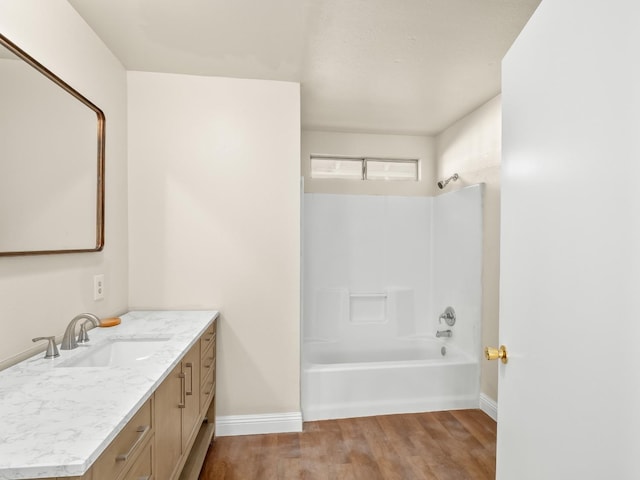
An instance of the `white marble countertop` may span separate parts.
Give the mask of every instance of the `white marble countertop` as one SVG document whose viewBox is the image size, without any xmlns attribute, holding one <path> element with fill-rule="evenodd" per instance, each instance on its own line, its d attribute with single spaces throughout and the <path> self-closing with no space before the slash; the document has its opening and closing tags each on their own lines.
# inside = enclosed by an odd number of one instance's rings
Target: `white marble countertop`
<svg viewBox="0 0 640 480">
<path fill-rule="evenodd" d="M 90 342 L 73 350 L 60 350 L 60 357 L 52 360 L 43 358 L 44 354 L 40 353 L 12 367 L 0 372 L 0 480 L 77 476 L 84 474 L 110 443 L 178 363 L 181 358 L 218 315 L 217 311 L 134 311 L 121 316 L 122 324 L 112 327 L 89 330 Z M 89 345 L 93 348 L 115 338 L 130 338 L 142 336 L 157 336 L 170 337 L 150 358 L 132 367 L 84 367 L 66 368 L 59 365 L 86 353 Z"/>
</svg>

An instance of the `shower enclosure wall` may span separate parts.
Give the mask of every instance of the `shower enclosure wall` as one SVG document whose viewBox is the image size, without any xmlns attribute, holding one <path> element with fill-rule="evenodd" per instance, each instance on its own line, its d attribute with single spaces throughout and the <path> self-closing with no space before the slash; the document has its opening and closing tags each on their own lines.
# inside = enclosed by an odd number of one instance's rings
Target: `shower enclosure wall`
<svg viewBox="0 0 640 480">
<path fill-rule="evenodd" d="M 303 278 L 302 409 L 305 420 L 478 407 L 481 310 L 482 184 L 436 197 L 417 197 L 303 194 Z M 452 326 L 438 319 L 449 305 L 456 311 L 456 323 Z"/>
</svg>

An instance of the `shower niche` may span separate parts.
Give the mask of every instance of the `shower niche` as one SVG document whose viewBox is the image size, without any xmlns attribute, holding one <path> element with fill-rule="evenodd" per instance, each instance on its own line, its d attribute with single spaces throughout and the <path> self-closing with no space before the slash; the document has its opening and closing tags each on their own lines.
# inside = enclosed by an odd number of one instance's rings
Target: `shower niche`
<svg viewBox="0 0 640 480">
<path fill-rule="evenodd" d="M 387 293 L 349 293 L 349 322 L 357 324 L 381 324 L 387 321 Z"/>
</svg>

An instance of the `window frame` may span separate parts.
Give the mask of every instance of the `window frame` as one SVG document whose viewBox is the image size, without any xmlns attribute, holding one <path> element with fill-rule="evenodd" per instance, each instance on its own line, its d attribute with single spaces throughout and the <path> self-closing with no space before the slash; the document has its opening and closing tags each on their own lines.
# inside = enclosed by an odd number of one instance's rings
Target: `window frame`
<svg viewBox="0 0 640 480">
<path fill-rule="evenodd" d="M 358 156 L 343 155 L 311 154 L 309 162 L 309 175 L 311 179 L 318 180 L 350 180 L 375 182 L 384 181 L 398 182 L 416 181 L 420 181 L 420 158 L 386 157 Z M 314 176 L 313 163 L 313 159 L 324 160 L 347 161 L 360 162 L 361 166 L 361 174 L 359 179 L 353 178 L 345 178 L 326 176 Z M 373 161 L 383 163 L 396 163 L 411 164 L 415 165 L 415 174 L 414 178 L 394 178 L 390 179 L 378 178 L 372 179 L 368 177 L 367 165 L 368 161 Z"/>
</svg>

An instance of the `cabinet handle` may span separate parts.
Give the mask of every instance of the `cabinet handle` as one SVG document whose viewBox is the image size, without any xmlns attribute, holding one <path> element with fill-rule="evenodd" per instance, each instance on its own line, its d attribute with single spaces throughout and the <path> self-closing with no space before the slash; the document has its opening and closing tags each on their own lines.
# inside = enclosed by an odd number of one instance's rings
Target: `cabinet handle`
<svg viewBox="0 0 640 480">
<path fill-rule="evenodd" d="M 210 334 L 207 338 L 206 336 L 204 339 L 206 342 L 210 342 L 215 336 L 215 333 L 212 333 L 214 334 Z"/>
<path fill-rule="evenodd" d="M 186 404 L 186 399 L 185 395 L 186 385 L 185 374 L 181 372 L 179 375 L 179 377 L 181 381 L 181 398 L 180 402 L 178 406 L 180 408 L 185 408 Z"/>
<path fill-rule="evenodd" d="M 125 454 L 120 454 L 116 456 L 116 462 L 122 461 L 126 461 L 132 453 L 138 446 L 143 440 L 151 428 L 150 424 L 145 426 L 139 426 L 136 431 L 140 434 L 136 440 L 130 448 Z"/>
<path fill-rule="evenodd" d="M 186 368 L 189 368 L 190 372 L 190 377 L 189 375 L 190 380 L 190 384 L 189 391 L 186 392 L 186 395 L 192 395 L 193 393 L 193 365 L 191 362 L 187 362 L 189 363 L 186 363 Z"/>
<path fill-rule="evenodd" d="M 204 366 L 206 369 L 210 369 L 213 365 L 215 363 L 214 359 L 210 359 L 212 360 L 211 363 L 208 364 Z"/>
</svg>

